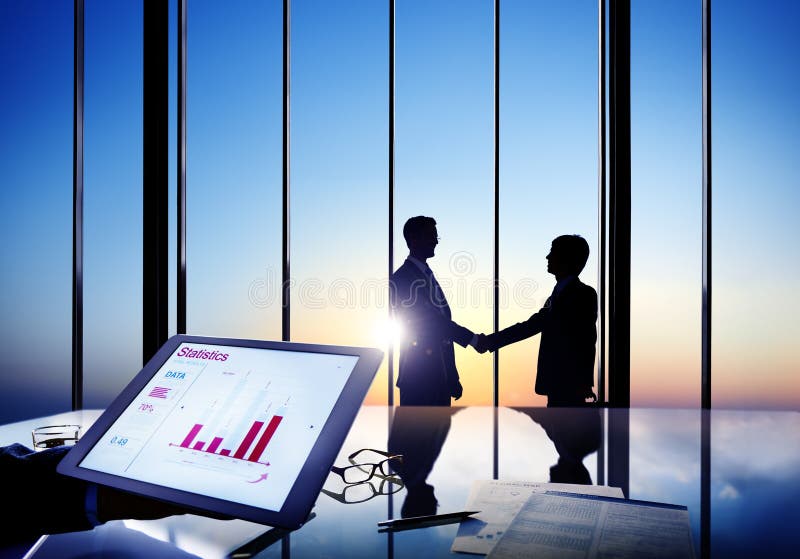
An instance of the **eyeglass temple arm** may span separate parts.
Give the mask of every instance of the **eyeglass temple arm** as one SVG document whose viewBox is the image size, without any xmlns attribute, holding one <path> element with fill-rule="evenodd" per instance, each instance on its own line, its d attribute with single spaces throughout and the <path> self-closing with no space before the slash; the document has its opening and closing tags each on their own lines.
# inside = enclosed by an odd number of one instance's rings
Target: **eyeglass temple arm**
<svg viewBox="0 0 800 559">
<path fill-rule="evenodd" d="M 351 460 L 361 453 L 367 451 L 373 452 L 379 454 L 388 458 L 402 458 L 402 454 L 393 454 L 388 452 L 375 449 L 368 448 L 364 448 L 356 451 L 348 456 L 348 460 Z"/>
</svg>

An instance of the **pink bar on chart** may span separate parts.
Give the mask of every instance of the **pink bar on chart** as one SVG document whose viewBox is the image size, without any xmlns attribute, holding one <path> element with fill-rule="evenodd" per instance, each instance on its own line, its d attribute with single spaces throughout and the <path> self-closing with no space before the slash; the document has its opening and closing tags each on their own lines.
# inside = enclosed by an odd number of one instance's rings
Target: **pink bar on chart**
<svg viewBox="0 0 800 559">
<path fill-rule="evenodd" d="M 197 441 L 193 447 L 194 450 L 202 450 L 205 443 L 204 441 Z"/>
<path fill-rule="evenodd" d="M 220 455 L 225 456 L 229 456 L 230 454 L 230 449 L 223 449 L 220 453 Z"/>
<path fill-rule="evenodd" d="M 207 448 L 207 452 L 212 453 L 214 453 L 220 445 L 223 439 L 220 437 L 214 437 L 208 449 Z"/>
<path fill-rule="evenodd" d="M 183 441 L 180 446 L 182 447 L 189 448 L 193 440 L 202 428 L 204 426 L 201 424 L 195 424 Z"/>
<path fill-rule="evenodd" d="M 260 459 L 262 454 L 276 430 L 282 419 L 282 416 L 273 416 L 268 426 L 255 447 L 248 460 L 252 462 L 258 462 Z"/>
<path fill-rule="evenodd" d="M 255 438 L 258 432 L 261 428 L 263 426 L 263 422 L 257 421 L 252 425 L 244 439 L 235 452 L 234 457 L 240 459 L 244 456 L 247 451 Z"/>
</svg>

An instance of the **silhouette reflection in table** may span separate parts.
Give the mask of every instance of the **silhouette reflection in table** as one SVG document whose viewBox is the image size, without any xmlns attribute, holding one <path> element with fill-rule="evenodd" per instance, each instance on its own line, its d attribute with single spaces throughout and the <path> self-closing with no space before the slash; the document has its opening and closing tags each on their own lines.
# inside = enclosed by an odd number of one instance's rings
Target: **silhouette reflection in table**
<svg viewBox="0 0 800 559">
<path fill-rule="evenodd" d="M 584 458 L 599 449 L 602 439 L 600 409 L 587 407 L 588 408 L 516 408 L 516 410 L 528 416 L 542 427 L 547 435 L 552 441 L 559 456 L 557 463 L 550 467 L 549 478 L 551 483 L 592 484 L 591 476 L 583 463 Z"/>
<path fill-rule="evenodd" d="M 401 406 L 395 409 L 388 442 L 389 453 L 402 455 L 404 460 L 392 462 L 392 466 L 407 487 L 407 494 L 401 509 L 401 514 L 403 518 L 436 514 L 438 503 L 434 493 L 434 487 L 426 481 L 432 470 L 450 430 L 451 418 L 461 408 Z"/>
</svg>

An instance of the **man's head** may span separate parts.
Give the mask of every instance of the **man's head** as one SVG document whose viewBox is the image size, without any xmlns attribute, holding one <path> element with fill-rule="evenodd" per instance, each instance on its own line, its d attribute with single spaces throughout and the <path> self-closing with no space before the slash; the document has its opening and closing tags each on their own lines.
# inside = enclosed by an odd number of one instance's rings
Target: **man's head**
<svg viewBox="0 0 800 559">
<path fill-rule="evenodd" d="M 562 235 L 552 241 L 550 253 L 546 256 L 548 263 L 547 271 L 553 274 L 558 279 L 571 275 L 578 275 L 583 269 L 588 259 L 589 253 L 589 247 L 587 241 L 579 235 Z"/>
<path fill-rule="evenodd" d="M 435 247 L 438 243 L 438 234 L 436 226 L 436 222 L 433 218 L 424 216 L 416 216 L 407 220 L 403 229 L 403 235 L 412 256 L 419 258 L 424 260 L 433 256 Z"/>
</svg>

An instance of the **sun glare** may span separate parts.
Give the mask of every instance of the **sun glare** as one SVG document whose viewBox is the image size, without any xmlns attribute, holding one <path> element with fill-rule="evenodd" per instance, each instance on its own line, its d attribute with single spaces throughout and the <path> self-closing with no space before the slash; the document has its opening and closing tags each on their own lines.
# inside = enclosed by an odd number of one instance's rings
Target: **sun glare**
<svg viewBox="0 0 800 559">
<path fill-rule="evenodd" d="M 402 340 L 403 334 L 403 328 L 398 320 L 389 318 L 384 318 L 377 322 L 374 328 L 374 337 L 375 343 L 384 346 L 391 344 L 396 348 L 398 348 Z"/>
</svg>

